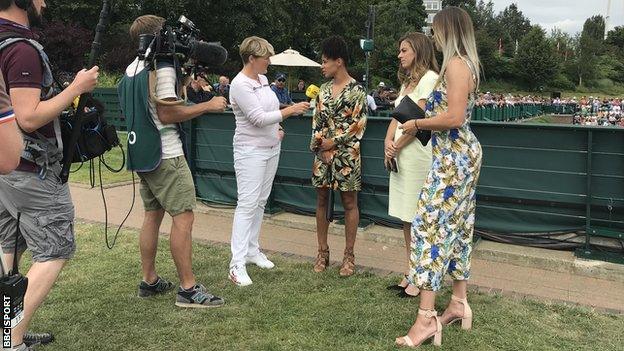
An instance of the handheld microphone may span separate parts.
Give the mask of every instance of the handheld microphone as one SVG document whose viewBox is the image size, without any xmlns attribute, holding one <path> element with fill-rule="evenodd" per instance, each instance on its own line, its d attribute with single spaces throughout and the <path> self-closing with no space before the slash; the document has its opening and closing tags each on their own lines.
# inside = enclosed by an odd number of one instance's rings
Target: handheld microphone
<svg viewBox="0 0 624 351">
<path fill-rule="evenodd" d="M 320 91 L 320 88 L 317 86 L 312 84 L 311 86 L 310 84 L 306 90 L 306 96 L 312 100 L 316 99 Z"/>
</svg>

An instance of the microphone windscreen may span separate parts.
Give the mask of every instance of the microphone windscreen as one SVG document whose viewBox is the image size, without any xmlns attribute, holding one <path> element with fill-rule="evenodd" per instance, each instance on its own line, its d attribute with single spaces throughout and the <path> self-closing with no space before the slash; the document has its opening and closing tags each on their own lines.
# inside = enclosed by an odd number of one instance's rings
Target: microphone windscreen
<svg viewBox="0 0 624 351">
<path fill-rule="evenodd" d="M 202 65 L 214 67 L 223 65 L 226 61 L 228 56 L 228 53 L 226 49 L 220 45 L 215 43 L 210 43 L 202 41 L 194 40 L 190 42 L 189 49 L 189 57 L 196 60 Z"/>
<path fill-rule="evenodd" d="M 306 96 L 311 99 L 314 100 L 318 95 L 320 91 L 319 87 L 315 85 L 312 84 L 311 86 L 310 84 L 306 91 Z"/>
</svg>

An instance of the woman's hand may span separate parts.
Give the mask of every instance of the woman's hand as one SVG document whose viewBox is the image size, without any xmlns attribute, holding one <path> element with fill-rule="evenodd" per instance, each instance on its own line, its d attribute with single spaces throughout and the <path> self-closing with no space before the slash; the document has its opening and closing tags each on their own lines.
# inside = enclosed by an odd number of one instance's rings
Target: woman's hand
<svg viewBox="0 0 624 351">
<path fill-rule="evenodd" d="M 280 127 L 278 130 L 278 137 L 281 142 L 284 138 L 285 134 L 284 129 Z"/>
<path fill-rule="evenodd" d="M 385 147 L 384 154 L 386 158 L 395 158 L 398 152 L 398 149 L 394 141 L 390 140 L 386 140 L 385 143 Z"/>
<path fill-rule="evenodd" d="M 310 108 L 310 103 L 306 102 L 301 102 L 289 106 L 283 109 L 282 108 L 282 113 L 283 119 L 289 118 L 289 117 L 293 116 L 302 115 L 307 112 Z"/>
<path fill-rule="evenodd" d="M 384 158 L 384 163 L 385 169 L 390 170 L 392 169 L 392 158 L 386 155 Z"/>
<path fill-rule="evenodd" d="M 323 139 L 319 148 L 320 148 L 321 151 L 328 151 L 334 149 L 336 145 L 335 144 L 333 140 L 329 139 Z"/>
<path fill-rule="evenodd" d="M 319 159 L 325 164 L 329 165 L 332 161 L 334 152 L 330 150 L 326 150 L 328 151 L 323 151 L 318 154 Z"/>
<path fill-rule="evenodd" d="M 410 120 L 403 124 L 397 127 L 402 130 L 403 130 L 403 134 L 408 134 L 414 136 L 415 136 L 418 131 L 417 121 L 415 118 L 414 120 Z"/>
</svg>

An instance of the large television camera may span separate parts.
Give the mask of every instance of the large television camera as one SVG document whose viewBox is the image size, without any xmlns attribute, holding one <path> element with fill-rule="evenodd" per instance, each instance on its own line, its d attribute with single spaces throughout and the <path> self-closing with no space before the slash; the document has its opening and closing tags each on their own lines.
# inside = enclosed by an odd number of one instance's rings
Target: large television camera
<svg viewBox="0 0 624 351">
<path fill-rule="evenodd" d="M 177 26 L 173 27 L 168 25 L 164 26 L 158 34 L 142 34 L 139 38 L 139 46 L 138 53 L 139 59 L 146 61 L 149 69 L 155 69 L 156 61 L 172 62 L 182 70 L 184 74 L 194 73 L 198 71 L 205 71 L 211 68 L 223 65 L 227 59 L 228 51 L 217 42 L 207 42 L 199 39 L 200 31 L 191 20 L 182 15 L 178 20 Z"/>
</svg>

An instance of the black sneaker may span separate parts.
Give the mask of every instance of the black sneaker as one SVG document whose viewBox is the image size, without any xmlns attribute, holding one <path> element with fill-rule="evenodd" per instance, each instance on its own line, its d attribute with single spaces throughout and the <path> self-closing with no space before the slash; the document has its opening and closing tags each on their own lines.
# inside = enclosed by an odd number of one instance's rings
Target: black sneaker
<svg viewBox="0 0 624 351">
<path fill-rule="evenodd" d="M 35 345 L 45 345 L 50 343 L 54 341 L 54 335 L 50 333 L 36 333 L 26 332 L 24 336 L 23 337 L 23 343 L 27 346 L 29 347 Z"/>
<path fill-rule="evenodd" d="M 149 284 L 143 280 L 139 285 L 138 292 L 138 296 L 142 298 L 149 297 L 160 294 L 163 294 L 173 289 L 176 286 L 172 283 L 160 277 L 159 276 L 155 283 Z"/>
<path fill-rule="evenodd" d="M 178 290 L 175 305 L 179 307 L 194 308 L 212 308 L 224 306 L 224 300 L 221 298 L 210 294 L 203 285 L 197 283 L 193 288 L 186 290 L 181 287 Z"/>
</svg>

